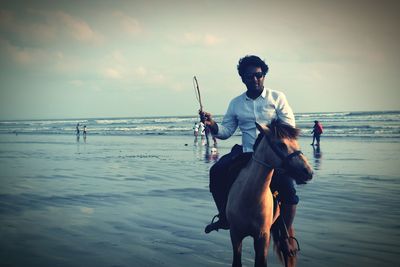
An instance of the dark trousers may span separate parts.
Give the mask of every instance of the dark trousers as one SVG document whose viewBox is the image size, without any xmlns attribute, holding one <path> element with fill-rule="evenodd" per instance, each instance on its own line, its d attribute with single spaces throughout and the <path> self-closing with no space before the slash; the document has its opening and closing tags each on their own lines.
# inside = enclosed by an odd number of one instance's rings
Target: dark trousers
<svg viewBox="0 0 400 267">
<path fill-rule="evenodd" d="M 312 142 L 313 144 L 315 139 L 316 140 L 318 145 L 320 142 L 320 134 L 318 134 L 314 133 L 313 138 L 313 142 Z"/>
<path fill-rule="evenodd" d="M 235 145 L 230 152 L 222 157 L 211 167 L 210 172 L 210 191 L 214 199 L 220 215 L 224 216 L 225 212 L 226 204 L 229 192 L 232 185 L 241 169 L 247 164 L 251 157 L 252 153 L 243 153 L 241 145 Z"/>
</svg>

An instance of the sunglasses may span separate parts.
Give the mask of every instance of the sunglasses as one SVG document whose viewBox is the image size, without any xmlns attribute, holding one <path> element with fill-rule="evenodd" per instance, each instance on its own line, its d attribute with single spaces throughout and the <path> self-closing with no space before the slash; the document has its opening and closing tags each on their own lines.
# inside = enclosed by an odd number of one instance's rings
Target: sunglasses
<svg viewBox="0 0 400 267">
<path fill-rule="evenodd" d="M 248 80 L 253 79 L 255 76 L 257 79 L 261 79 L 264 76 L 262 72 L 257 72 L 253 73 L 244 75 L 244 78 Z"/>
</svg>

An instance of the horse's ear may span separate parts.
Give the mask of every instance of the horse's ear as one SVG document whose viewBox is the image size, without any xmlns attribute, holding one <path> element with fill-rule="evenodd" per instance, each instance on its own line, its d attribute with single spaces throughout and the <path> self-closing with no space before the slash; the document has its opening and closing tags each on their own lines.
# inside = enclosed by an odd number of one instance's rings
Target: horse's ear
<svg viewBox="0 0 400 267">
<path fill-rule="evenodd" d="M 267 134 L 269 132 L 269 128 L 265 125 L 261 125 L 256 122 L 255 122 L 257 129 L 262 133 Z"/>
</svg>

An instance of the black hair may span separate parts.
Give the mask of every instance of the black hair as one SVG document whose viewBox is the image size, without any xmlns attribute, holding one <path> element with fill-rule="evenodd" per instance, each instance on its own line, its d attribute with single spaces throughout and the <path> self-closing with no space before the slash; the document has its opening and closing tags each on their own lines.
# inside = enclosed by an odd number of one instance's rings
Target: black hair
<svg viewBox="0 0 400 267">
<path fill-rule="evenodd" d="M 256 67 L 260 67 L 264 76 L 268 73 L 269 68 L 267 64 L 260 58 L 258 56 L 252 55 L 246 55 L 246 56 L 240 59 L 238 64 L 237 67 L 238 72 L 241 77 L 243 77 L 246 68 L 250 66 Z"/>
</svg>

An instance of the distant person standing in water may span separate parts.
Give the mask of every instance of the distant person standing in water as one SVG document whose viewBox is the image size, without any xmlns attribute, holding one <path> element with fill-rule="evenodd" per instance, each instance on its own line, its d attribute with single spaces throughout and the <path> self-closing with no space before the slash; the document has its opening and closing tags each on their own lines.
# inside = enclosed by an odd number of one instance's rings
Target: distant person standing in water
<svg viewBox="0 0 400 267">
<path fill-rule="evenodd" d="M 193 128 L 193 132 L 194 138 L 195 136 L 194 142 L 198 142 L 197 141 L 199 130 L 199 126 L 197 122 L 195 122 Z"/>
<path fill-rule="evenodd" d="M 87 132 L 86 125 L 84 125 L 83 130 L 83 136 L 86 137 Z"/>
<path fill-rule="evenodd" d="M 205 137 L 206 133 L 205 124 L 202 122 L 200 122 L 200 124 L 199 130 L 201 137 L 202 145 L 205 145 Z"/>
<path fill-rule="evenodd" d="M 316 142 L 316 146 L 319 146 L 320 144 L 320 137 L 323 132 L 323 128 L 320 122 L 316 120 L 315 119 L 313 129 L 311 133 L 313 133 L 313 140 L 311 144 L 312 145 L 314 145 L 315 140 Z"/>
<path fill-rule="evenodd" d="M 76 135 L 79 136 L 80 135 L 79 124 L 80 123 L 77 123 L 76 128 Z"/>
</svg>

